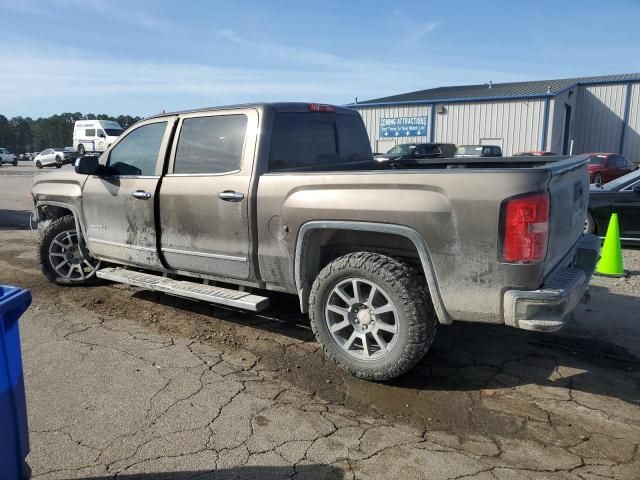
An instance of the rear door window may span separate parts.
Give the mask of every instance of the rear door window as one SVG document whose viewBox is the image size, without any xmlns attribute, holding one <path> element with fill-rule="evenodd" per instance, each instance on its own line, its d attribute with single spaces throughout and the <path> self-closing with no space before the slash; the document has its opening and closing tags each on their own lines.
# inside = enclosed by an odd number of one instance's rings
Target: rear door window
<svg viewBox="0 0 640 480">
<path fill-rule="evenodd" d="M 247 117 L 243 115 L 221 115 L 216 116 L 189 118 L 183 120 L 181 131 L 177 146 L 174 164 L 174 174 L 215 174 L 232 172 L 240 169 L 246 129 L 247 125 Z"/>
<path fill-rule="evenodd" d="M 94 137 L 96 133 L 96 130 L 94 129 L 86 129 L 85 132 L 85 136 L 90 137 Z"/>
<path fill-rule="evenodd" d="M 360 117 L 355 115 L 346 115 L 327 113 L 304 113 L 285 112 L 276 114 L 272 132 L 269 165 L 269 171 L 329 169 L 337 165 L 372 160 L 372 154 L 367 134 Z"/>
</svg>

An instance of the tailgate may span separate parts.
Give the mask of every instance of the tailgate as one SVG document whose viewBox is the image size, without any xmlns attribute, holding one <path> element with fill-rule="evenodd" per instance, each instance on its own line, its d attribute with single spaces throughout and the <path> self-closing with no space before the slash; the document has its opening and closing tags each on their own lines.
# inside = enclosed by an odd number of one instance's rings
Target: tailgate
<svg viewBox="0 0 640 480">
<path fill-rule="evenodd" d="M 586 213 L 588 204 L 589 188 L 589 181 L 587 156 L 571 158 L 557 163 L 552 170 L 552 176 L 548 184 L 550 199 L 549 240 L 545 266 L 545 274 L 554 268 L 576 243 L 583 232 Z"/>
</svg>

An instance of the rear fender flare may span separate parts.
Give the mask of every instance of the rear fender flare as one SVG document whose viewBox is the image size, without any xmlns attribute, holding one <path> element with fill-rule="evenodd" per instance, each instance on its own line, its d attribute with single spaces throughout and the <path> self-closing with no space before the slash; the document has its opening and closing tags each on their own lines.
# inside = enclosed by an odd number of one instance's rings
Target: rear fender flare
<svg viewBox="0 0 640 480">
<path fill-rule="evenodd" d="M 435 311 L 440 323 L 445 324 L 451 324 L 452 320 L 447 312 L 439 289 L 432 258 L 425 240 L 420 233 L 410 227 L 399 225 L 380 223 L 354 221 L 311 221 L 304 224 L 299 230 L 296 242 L 294 265 L 294 278 L 302 312 L 308 312 L 309 283 L 303 270 L 305 254 L 308 249 L 310 233 L 315 230 L 322 229 L 367 231 L 394 234 L 405 237 L 413 243 L 418 253 L 423 269 Z"/>
</svg>

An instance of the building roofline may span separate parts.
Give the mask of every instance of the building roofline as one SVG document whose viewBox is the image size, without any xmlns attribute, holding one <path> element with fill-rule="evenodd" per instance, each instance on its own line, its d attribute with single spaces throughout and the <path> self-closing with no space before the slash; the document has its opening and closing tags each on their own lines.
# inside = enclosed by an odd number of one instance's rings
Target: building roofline
<svg viewBox="0 0 640 480">
<path fill-rule="evenodd" d="M 538 94 L 508 95 L 504 96 L 495 96 L 446 98 L 404 101 L 352 103 L 343 105 L 348 108 L 388 106 L 409 105 L 425 105 L 449 103 L 466 103 L 490 101 L 502 101 L 528 99 L 539 99 L 552 98 L 578 86 L 602 85 L 623 84 L 633 84 L 640 83 L 640 79 L 633 79 L 629 80 L 599 80 L 583 81 L 579 80 L 561 88 L 553 92 Z"/>
<path fill-rule="evenodd" d="M 449 98 L 445 98 L 425 100 L 399 101 L 393 102 L 350 103 L 342 106 L 350 108 L 359 107 L 391 106 L 398 105 L 424 105 L 448 103 L 463 103 L 468 102 L 491 101 L 526 99 L 542 99 L 556 96 L 556 93 L 545 93 L 543 94 L 515 95 L 487 97 Z"/>
</svg>

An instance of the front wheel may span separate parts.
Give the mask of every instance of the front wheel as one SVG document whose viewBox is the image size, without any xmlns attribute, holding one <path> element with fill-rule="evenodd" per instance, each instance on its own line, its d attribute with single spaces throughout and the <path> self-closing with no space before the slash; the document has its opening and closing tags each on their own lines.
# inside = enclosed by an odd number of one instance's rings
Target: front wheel
<svg viewBox="0 0 640 480">
<path fill-rule="evenodd" d="M 43 166 L 40 160 L 37 160 L 36 162 L 36 166 L 38 169 L 42 169 L 43 167 Z"/>
<path fill-rule="evenodd" d="M 357 252 L 340 257 L 327 265 L 320 273 L 313 284 L 310 295 L 310 319 L 316 338 L 327 354 L 341 367 L 359 378 L 378 381 L 389 380 L 405 373 L 421 359 L 429 348 L 435 335 L 437 321 L 424 279 L 406 264 L 387 256 L 366 252 Z"/>
<path fill-rule="evenodd" d="M 95 273 L 101 265 L 99 261 L 83 254 L 83 250 L 78 243 L 80 239 L 76 229 L 74 217 L 69 215 L 54 220 L 44 230 L 39 248 L 39 254 L 42 271 L 51 282 L 63 285 L 77 285 L 86 284 L 96 280 Z"/>
</svg>

